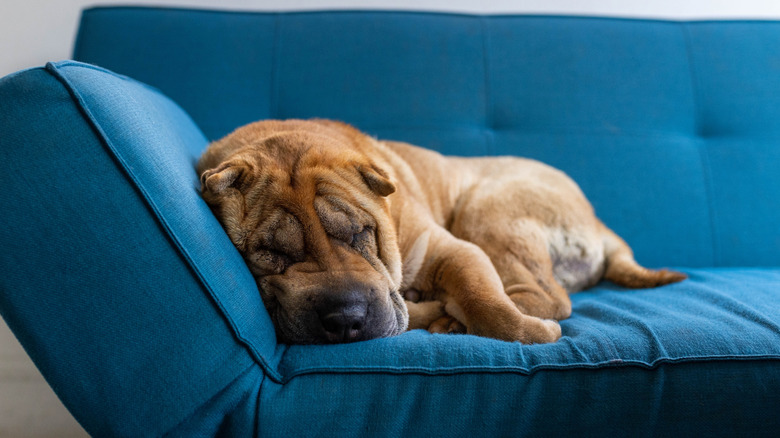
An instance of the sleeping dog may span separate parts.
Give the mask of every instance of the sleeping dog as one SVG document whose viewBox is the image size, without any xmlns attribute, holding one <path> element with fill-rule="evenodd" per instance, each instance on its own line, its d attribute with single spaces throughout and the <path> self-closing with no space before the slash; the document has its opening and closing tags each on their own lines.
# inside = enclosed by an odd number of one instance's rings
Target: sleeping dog
<svg viewBox="0 0 780 438">
<path fill-rule="evenodd" d="M 502 340 L 529 343 L 555 342 L 562 334 L 558 321 L 569 317 L 572 305 L 568 294 L 593 285 L 602 279 L 633 288 L 655 287 L 685 279 L 683 274 L 665 270 L 648 270 L 636 264 L 630 247 L 595 216 L 593 209 L 575 182 L 562 172 L 533 160 L 512 157 L 480 158 L 446 157 L 432 151 L 399 142 L 379 141 L 346 124 L 324 120 L 268 120 L 250 124 L 211 144 L 198 162 L 202 194 L 255 277 L 281 343 L 341 343 L 394 335 L 420 327 L 433 332 L 463 332 Z"/>
</svg>

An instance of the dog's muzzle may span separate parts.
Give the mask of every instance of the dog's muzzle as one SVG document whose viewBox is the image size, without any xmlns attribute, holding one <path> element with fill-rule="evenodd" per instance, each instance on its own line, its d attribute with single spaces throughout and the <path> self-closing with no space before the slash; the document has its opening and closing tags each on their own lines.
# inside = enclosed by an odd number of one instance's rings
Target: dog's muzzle
<svg viewBox="0 0 780 438">
<path fill-rule="evenodd" d="M 326 342 L 335 343 L 352 342 L 376 337 L 368 316 L 369 305 L 366 295 L 358 292 L 351 291 L 346 293 L 334 294 L 329 294 L 322 298 L 315 306 L 315 311 L 319 319 L 320 326 L 322 331 L 321 336 Z"/>
</svg>

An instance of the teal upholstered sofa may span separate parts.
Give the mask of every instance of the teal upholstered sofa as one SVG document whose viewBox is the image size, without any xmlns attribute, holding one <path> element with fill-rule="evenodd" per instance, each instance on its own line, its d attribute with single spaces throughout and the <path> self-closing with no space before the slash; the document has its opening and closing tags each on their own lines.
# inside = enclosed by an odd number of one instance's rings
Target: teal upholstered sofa
<svg viewBox="0 0 780 438">
<path fill-rule="evenodd" d="M 529 16 L 484 16 L 391 12 L 248 13 L 117 7 L 85 10 L 72 60 L 20 72 L 0 80 L 0 312 L 57 394 L 86 430 L 96 436 L 599 436 L 777 436 L 780 425 L 780 22 L 681 22 Z M 577 180 L 603 220 L 631 244 L 641 264 L 682 269 L 691 279 L 659 289 L 627 291 L 606 282 L 573 296 L 573 317 L 562 322 L 563 339 L 551 345 L 524 345 L 462 335 L 434 335 L 418 330 L 391 338 L 334 346 L 278 345 L 252 276 L 201 198 L 194 163 L 207 143 L 254 119 L 316 116 L 344 120 L 378 137 L 406 141 L 455 155 L 517 155 L 539 159 L 564 170 Z"/>
</svg>

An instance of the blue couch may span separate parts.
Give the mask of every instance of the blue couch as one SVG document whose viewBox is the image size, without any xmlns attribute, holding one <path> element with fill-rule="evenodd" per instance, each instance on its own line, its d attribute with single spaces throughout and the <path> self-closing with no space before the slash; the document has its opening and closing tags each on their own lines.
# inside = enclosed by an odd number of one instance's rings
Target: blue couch
<svg viewBox="0 0 780 438">
<path fill-rule="evenodd" d="M 0 312 L 54 390 L 85 429 L 96 436 L 777 436 L 780 426 L 780 22 L 675 22 L 571 17 L 493 16 L 391 12 L 246 13 L 172 9 L 109 7 L 84 11 L 73 59 L 16 73 L 0 80 Z M 562 322 L 563 338 L 552 345 L 522 345 L 463 335 L 434 335 L 417 330 L 396 337 L 334 346 L 279 345 L 251 274 L 200 196 L 194 164 L 207 143 L 254 119 L 316 116 L 344 120 L 380 138 L 403 140 L 455 155 L 516 155 L 535 158 L 562 169 L 578 181 L 600 217 L 631 244 L 640 264 L 678 268 L 691 276 L 688 281 L 656 289 L 627 291 L 606 282 L 573 296 L 573 316 Z"/>
</svg>

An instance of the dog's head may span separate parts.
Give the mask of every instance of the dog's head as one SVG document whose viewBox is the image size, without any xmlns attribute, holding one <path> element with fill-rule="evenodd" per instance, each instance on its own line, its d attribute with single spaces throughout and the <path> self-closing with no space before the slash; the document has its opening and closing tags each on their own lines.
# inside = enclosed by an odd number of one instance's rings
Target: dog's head
<svg viewBox="0 0 780 438">
<path fill-rule="evenodd" d="M 390 176 L 371 159 L 373 140 L 347 125 L 323 121 L 266 121 L 245 126 L 210 146 L 199 163 L 203 196 L 244 258 L 255 278 L 280 340 L 287 343 L 326 343 L 349 342 L 395 335 L 405 331 L 408 321 L 406 306 L 398 291 L 401 278 L 400 255 L 387 197 L 396 190 Z"/>
</svg>

